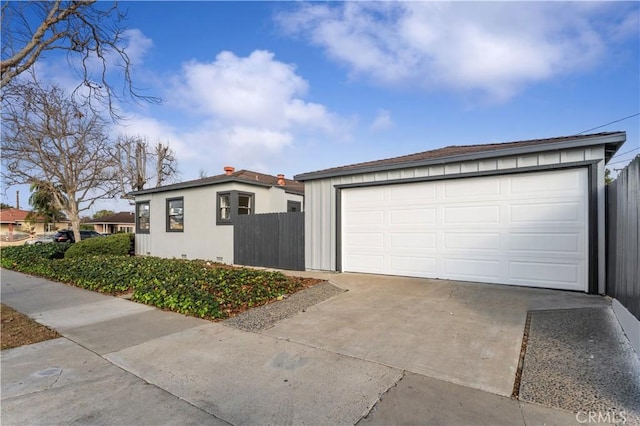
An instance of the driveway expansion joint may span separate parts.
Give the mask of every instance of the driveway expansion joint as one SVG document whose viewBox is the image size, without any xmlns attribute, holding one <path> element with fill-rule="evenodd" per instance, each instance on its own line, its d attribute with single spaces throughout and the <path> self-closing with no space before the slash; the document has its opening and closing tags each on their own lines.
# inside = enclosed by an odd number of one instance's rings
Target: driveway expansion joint
<svg viewBox="0 0 640 426">
<path fill-rule="evenodd" d="M 518 399 L 520 390 L 522 376 L 522 372 L 528 343 L 531 320 L 532 315 L 531 311 L 528 311 L 526 317 L 519 358 L 519 360 L 515 376 L 514 384 L 513 389 L 511 396 L 512 399 Z"/>
<path fill-rule="evenodd" d="M 175 394 L 170 392 L 154 383 L 151 382 L 129 370 L 113 362 L 105 356 L 110 355 L 108 354 L 103 355 L 95 351 L 79 342 L 62 334 L 62 338 L 67 340 L 104 360 L 115 367 L 140 380 L 147 385 L 151 386 L 166 394 L 170 395 L 175 398 L 186 403 L 194 408 L 228 424 L 233 425 L 229 421 L 225 420 L 210 412 Z M 62 372 L 62 369 L 54 383 L 55 384 L 58 380 Z M 52 384 L 47 390 L 51 389 Z"/>
<path fill-rule="evenodd" d="M 357 425 L 363 420 L 367 419 L 376 409 L 377 405 L 381 402 L 385 395 L 389 393 L 393 388 L 397 387 L 399 383 L 403 380 L 407 372 L 403 370 L 396 380 L 392 383 L 382 392 L 380 394 L 378 398 L 368 411 L 363 414 L 356 424 Z"/>
</svg>

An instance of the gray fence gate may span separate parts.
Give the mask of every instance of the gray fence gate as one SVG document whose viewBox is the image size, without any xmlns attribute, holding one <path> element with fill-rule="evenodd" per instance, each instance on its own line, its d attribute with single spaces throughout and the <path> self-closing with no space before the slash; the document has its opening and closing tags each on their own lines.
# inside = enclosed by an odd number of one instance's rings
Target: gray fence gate
<svg viewBox="0 0 640 426">
<path fill-rule="evenodd" d="M 304 212 L 292 212 L 290 213 L 278 213 L 247 215 L 237 216 L 234 222 L 234 263 L 249 266 L 258 266 L 292 270 L 305 270 L 304 247 Z"/>
<path fill-rule="evenodd" d="M 638 257 L 640 246 L 640 230 L 639 226 L 640 214 L 640 156 L 637 156 L 625 169 L 621 171 L 616 180 L 607 186 L 607 282 L 606 293 L 615 298 L 629 310 L 636 318 L 640 319 L 640 262 Z"/>
</svg>

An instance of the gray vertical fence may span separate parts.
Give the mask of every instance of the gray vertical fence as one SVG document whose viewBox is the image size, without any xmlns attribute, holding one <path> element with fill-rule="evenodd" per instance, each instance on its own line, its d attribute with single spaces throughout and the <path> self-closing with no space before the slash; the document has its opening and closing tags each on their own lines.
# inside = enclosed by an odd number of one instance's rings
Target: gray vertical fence
<svg viewBox="0 0 640 426">
<path fill-rule="evenodd" d="M 616 180 L 607 186 L 607 282 L 606 293 L 616 299 L 630 311 L 636 318 L 640 319 L 640 261 L 639 257 L 640 233 L 639 227 L 640 213 L 640 156 L 637 156 L 618 176 Z"/>
<path fill-rule="evenodd" d="M 234 263 L 249 266 L 258 266 L 292 270 L 305 270 L 304 253 L 304 212 L 293 212 L 291 213 L 279 213 L 248 215 L 237 216 L 234 220 Z"/>
</svg>

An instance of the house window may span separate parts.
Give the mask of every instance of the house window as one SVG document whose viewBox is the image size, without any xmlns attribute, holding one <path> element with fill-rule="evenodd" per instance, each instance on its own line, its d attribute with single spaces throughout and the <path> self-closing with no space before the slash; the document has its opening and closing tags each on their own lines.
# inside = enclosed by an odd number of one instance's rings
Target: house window
<svg viewBox="0 0 640 426">
<path fill-rule="evenodd" d="M 218 222 L 230 222 L 231 218 L 231 193 L 218 193 Z"/>
<path fill-rule="evenodd" d="M 167 205 L 167 223 L 166 232 L 183 232 L 184 228 L 184 204 L 183 197 L 178 198 L 166 199 Z"/>
<path fill-rule="evenodd" d="M 247 215 L 252 213 L 251 205 L 252 203 L 253 194 L 238 194 L 238 206 L 237 213 L 240 215 Z"/>
<path fill-rule="evenodd" d="M 301 202 L 297 201 L 288 200 L 287 203 L 287 212 L 301 212 L 301 206 L 302 206 Z"/>
<path fill-rule="evenodd" d="M 136 204 L 136 233 L 150 233 L 150 202 L 140 202 Z"/>
<path fill-rule="evenodd" d="M 235 191 L 231 191 L 227 192 L 221 192 L 217 193 L 217 204 L 216 223 L 220 225 L 233 224 L 234 218 L 238 215 L 249 215 L 254 213 L 254 195 L 255 194 Z"/>
</svg>

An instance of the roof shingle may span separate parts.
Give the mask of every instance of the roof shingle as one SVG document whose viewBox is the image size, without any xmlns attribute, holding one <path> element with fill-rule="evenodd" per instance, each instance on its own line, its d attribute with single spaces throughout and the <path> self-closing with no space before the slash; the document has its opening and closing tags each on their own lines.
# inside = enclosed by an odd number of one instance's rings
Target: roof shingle
<svg viewBox="0 0 640 426">
<path fill-rule="evenodd" d="M 218 183 L 231 182 L 240 182 L 262 186 L 280 187 L 287 191 L 302 194 L 304 193 L 304 183 L 289 179 L 284 179 L 285 184 L 282 186 L 278 185 L 278 177 L 271 175 L 256 172 L 243 169 L 232 173 L 230 175 L 224 174 L 163 186 L 155 188 L 144 189 L 139 191 L 133 192 L 128 195 L 140 195 L 150 193 L 161 192 L 180 189 L 210 185 Z"/>
<path fill-rule="evenodd" d="M 443 162 L 447 160 L 455 161 L 460 157 L 467 155 L 486 153 L 492 153 L 496 155 L 502 151 L 506 151 L 517 148 L 541 146 L 549 149 L 553 149 L 553 145 L 557 145 L 568 142 L 584 140 L 590 138 L 595 138 L 611 136 L 624 135 L 624 132 L 605 132 L 601 133 L 584 135 L 578 135 L 541 139 L 512 142 L 469 145 L 455 145 L 407 155 L 385 159 L 358 163 L 344 166 L 337 167 L 296 175 L 295 178 L 302 181 L 319 176 L 325 177 L 333 175 L 347 174 L 365 169 L 387 166 L 401 165 L 432 160 L 442 160 Z"/>
</svg>

